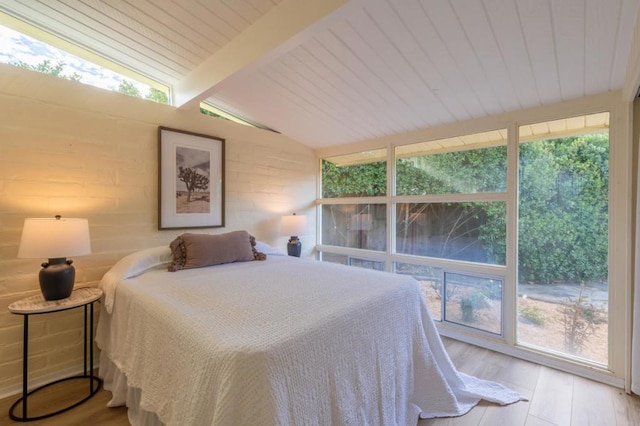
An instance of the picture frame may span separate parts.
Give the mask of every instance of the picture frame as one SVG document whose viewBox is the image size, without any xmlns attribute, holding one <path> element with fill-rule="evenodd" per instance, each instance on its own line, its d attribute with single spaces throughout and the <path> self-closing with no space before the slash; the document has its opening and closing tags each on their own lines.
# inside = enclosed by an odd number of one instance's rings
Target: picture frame
<svg viewBox="0 0 640 426">
<path fill-rule="evenodd" d="M 225 139 L 166 127 L 158 126 L 158 229 L 163 230 L 169 229 L 225 227 Z"/>
</svg>

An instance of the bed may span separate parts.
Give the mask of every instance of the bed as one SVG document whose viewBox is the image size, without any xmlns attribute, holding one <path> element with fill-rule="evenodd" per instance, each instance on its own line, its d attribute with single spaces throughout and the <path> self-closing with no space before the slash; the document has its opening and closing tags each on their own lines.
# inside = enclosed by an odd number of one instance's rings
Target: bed
<svg viewBox="0 0 640 426">
<path fill-rule="evenodd" d="M 267 260 L 235 262 L 170 272 L 166 271 L 173 254 L 168 247 L 154 247 L 127 256 L 110 269 L 100 284 L 105 294 L 100 315 L 96 340 L 100 350 L 100 372 L 105 388 L 114 394 L 109 406 L 127 405 L 130 423 L 137 425 L 416 425 L 419 418 L 463 415 L 482 399 L 505 405 L 522 399 L 518 393 L 500 385 L 458 373 L 446 353 L 417 284 L 411 277 L 286 256 L 259 242 Z"/>
</svg>

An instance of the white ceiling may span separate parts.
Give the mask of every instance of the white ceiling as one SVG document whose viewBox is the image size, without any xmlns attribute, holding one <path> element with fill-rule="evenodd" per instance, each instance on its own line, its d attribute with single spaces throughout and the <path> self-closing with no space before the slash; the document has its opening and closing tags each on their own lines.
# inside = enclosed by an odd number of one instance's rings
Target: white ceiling
<svg viewBox="0 0 640 426">
<path fill-rule="evenodd" d="M 1 0 L 0 10 L 172 87 L 175 105 L 186 109 L 205 100 L 238 115 L 278 131 L 314 148 L 353 142 L 615 90 L 623 87 L 631 42 L 640 0 L 187 0 Z"/>
</svg>

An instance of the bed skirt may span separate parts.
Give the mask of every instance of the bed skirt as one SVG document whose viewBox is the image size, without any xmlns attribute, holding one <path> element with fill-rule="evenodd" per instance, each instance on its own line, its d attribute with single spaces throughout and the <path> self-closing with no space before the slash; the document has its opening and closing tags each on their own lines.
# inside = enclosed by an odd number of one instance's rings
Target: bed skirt
<svg viewBox="0 0 640 426">
<path fill-rule="evenodd" d="M 146 410 L 140 406 L 141 396 L 141 390 L 133 387 L 129 387 L 127 383 L 127 377 L 109 358 L 103 350 L 100 355 L 100 364 L 99 375 L 103 380 L 103 388 L 112 393 L 112 399 L 107 403 L 107 407 L 117 407 L 126 406 L 128 409 L 127 413 L 129 421 L 133 426 L 162 426 L 163 424 L 155 413 Z"/>
</svg>

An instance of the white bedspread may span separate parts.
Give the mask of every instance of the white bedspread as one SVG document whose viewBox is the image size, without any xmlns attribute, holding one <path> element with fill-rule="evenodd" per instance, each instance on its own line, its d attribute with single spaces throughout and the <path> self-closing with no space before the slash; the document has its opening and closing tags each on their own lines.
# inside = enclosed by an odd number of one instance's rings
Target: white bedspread
<svg viewBox="0 0 640 426">
<path fill-rule="evenodd" d="M 112 314 L 101 311 L 97 340 L 104 354 L 126 375 L 129 386 L 141 389 L 141 408 L 156 413 L 166 425 L 416 425 L 418 417 L 456 416 L 465 413 L 482 398 L 503 404 L 519 401 L 520 395 L 496 383 L 483 381 L 458 373 L 447 356 L 416 282 L 409 277 L 286 257 L 270 257 L 267 261 L 238 263 L 170 273 L 161 266 L 117 284 Z"/>
</svg>

